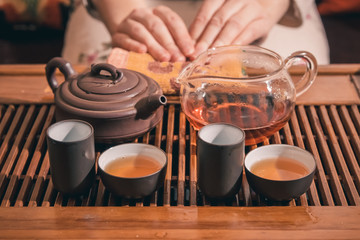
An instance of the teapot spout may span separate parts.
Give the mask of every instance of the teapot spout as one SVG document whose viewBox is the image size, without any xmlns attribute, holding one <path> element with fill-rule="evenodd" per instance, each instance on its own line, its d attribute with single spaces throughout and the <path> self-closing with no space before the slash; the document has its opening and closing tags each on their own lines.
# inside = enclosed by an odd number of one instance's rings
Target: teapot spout
<svg viewBox="0 0 360 240">
<path fill-rule="evenodd" d="M 135 109 L 137 110 L 136 119 L 146 119 L 150 116 L 161 106 L 166 105 L 167 101 L 166 97 L 164 95 L 158 94 L 157 95 L 153 95 L 151 96 L 145 97 L 138 101 L 135 105 Z"/>
<path fill-rule="evenodd" d="M 180 72 L 178 76 L 175 80 L 176 83 L 180 85 L 189 86 L 189 84 L 187 80 L 187 76 L 188 78 L 190 71 L 191 73 L 191 69 L 193 64 L 191 63 L 189 64 Z"/>
</svg>

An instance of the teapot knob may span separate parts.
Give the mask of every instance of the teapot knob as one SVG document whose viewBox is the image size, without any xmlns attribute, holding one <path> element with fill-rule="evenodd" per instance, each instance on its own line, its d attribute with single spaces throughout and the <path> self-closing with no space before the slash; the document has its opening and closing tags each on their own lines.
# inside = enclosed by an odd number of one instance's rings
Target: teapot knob
<svg viewBox="0 0 360 240">
<path fill-rule="evenodd" d="M 110 64 L 104 63 L 100 63 L 98 64 L 93 64 L 91 67 L 91 72 L 92 74 L 97 76 L 101 75 L 101 71 L 103 70 L 108 72 L 110 74 L 114 84 L 120 81 L 123 77 L 123 73 L 120 71 L 114 66 Z"/>
</svg>

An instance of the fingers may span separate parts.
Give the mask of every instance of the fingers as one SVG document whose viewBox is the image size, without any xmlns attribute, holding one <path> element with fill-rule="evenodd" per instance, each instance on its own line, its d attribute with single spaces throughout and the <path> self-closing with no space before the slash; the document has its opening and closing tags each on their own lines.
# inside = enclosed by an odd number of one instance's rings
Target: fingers
<svg viewBox="0 0 360 240">
<path fill-rule="evenodd" d="M 253 22 L 246 27 L 242 33 L 241 33 L 233 40 L 232 44 L 245 45 L 246 45 L 250 44 L 264 36 L 268 33 L 271 26 L 266 22 L 262 19 L 260 19 Z"/>
<path fill-rule="evenodd" d="M 165 24 L 169 30 L 173 39 L 183 55 L 188 56 L 193 53 L 194 49 L 194 42 L 190 36 L 186 26 L 184 22 L 180 17 L 180 16 L 168 8 L 163 6 L 158 7 L 154 9 L 154 14 L 158 16 Z"/>
<path fill-rule="evenodd" d="M 163 6 L 159 6 L 153 9 L 136 9 L 120 23 L 116 32 L 112 37 L 113 44 L 131 51 L 142 52 L 149 52 L 156 60 L 163 61 L 185 61 L 186 56 L 192 59 L 210 47 L 232 44 L 249 44 L 268 33 L 279 17 L 285 10 L 289 0 L 274 1 L 244 0 L 204 0 L 203 4 L 190 28 L 189 33 L 184 22 L 176 13 L 169 8 Z M 280 7 L 281 11 L 274 11 Z"/>
<path fill-rule="evenodd" d="M 190 31 L 190 35 L 196 42 L 208 24 L 209 21 L 213 15 L 223 4 L 225 0 L 204 0 L 204 1 L 197 15 L 191 25 L 190 28 L 189 33 Z"/>
<path fill-rule="evenodd" d="M 212 43 L 211 47 L 219 46 L 229 44 L 233 42 L 235 38 L 237 38 L 242 33 L 246 34 L 246 31 L 255 32 L 255 34 L 249 33 L 246 41 L 241 41 L 238 38 L 238 42 L 242 44 L 249 44 L 255 40 L 249 37 L 253 35 L 254 37 L 264 32 L 265 27 L 267 25 L 264 14 L 259 6 L 252 4 L 246 5 L 239 11 L 235 14 L 228 20 L 223 28 L 216 37 Z M 259 26 L 259 28 L 255 28 L 253 24 L 256 20 L 260 20 L 263 22 L 264 26 Z"/>
<path fill-rule="evenodd" d="M 112 37 L 112 42 L 113 46 L 117 46 L 130 51 L 141 53 L 146 53 L 147 51 L 147 46 L 131 38 L 127 35 L 122 33 L 115 33 Z"/>
<path fill-rule="evenodd" d="M 159 45 L 163 47 L 170 55 L 170 61 L 185 61 L 185 57 L 183 53 L 179 49 L 172 34 L 172 29 L 173 25 L 178 25 L 178 30 L 181 34 L 185 35 L 187 32 L 185 25 L 182 21 L 180 17 L 167 7 L 158 7 L 151 11 L 144 13 L 137 14 L 136 11 L 133 15 L 133 19 L 144 25 L 148 32 L 149 32 Z M 172 16 L 173 23 L 168 23 L 165 21 L 169 20 L 162 15 L 168 15 Z M 149 53 L 154 48 L 158 46 L 149 45 Z M 183 23 L 183 26 L 180 24 Z M 162 17 L 165 19 L 160 18 Z"/>
<path fill-rule="evenodd" d="M 118 26 L 117 33 L 113 35 L 113 44 L 120 47 L 133 51 L 142 52 L 145 48 L 156 60 L 163 61 L 185 61 L 185 56 L 190 55 L 194 50 L 194 43 L 191 38 L 182 19 L 177 14 L 167 7 L 160 6 L 154 9 L 136 9 Z"/>
<path fill-rule="evenodd" d="M 243 0 L 205 0 L 203 5 L 199 12 L 197 18 L 192 25 L 190 31 L 191 36 L 196 39 L 195 51 L 190 58 L 193 59 L 197 57 L 200 53 L 211 47 L 226 45 L 235 43 L 244 45 L 249 44 L 266 35 L 277 21 L 273 19 L 278 19 L 277 15 L 281 15 L 286 6 L 286 1 L 267 1 Z M 275 14 L 273 9 L 281 7 L 282 10 Z M 210 13 L 206 16 L 205 11 Z M 221 1 L 221 5 L 219 6 L 220 1 Z"/>
<path fill-rule="evenodd" d="M 194 54 L 197 55 L 204 51 L 208 48 L 212 46 L 217 46 L 229 44 L 244 30 L 247 25 L 255 19 L 261 16 L 260 8 L 256 1 L 251 1 L 245 0 L 241 1 L 237 0 L 228 0 L 215 13 L 209 21 L 201 36 L 198 40 Z"/>
<path fill-rule="evenodd" d="M 143 44 L 147 47 L 147 51 L 156 59 L 160 61 L 170 61 L 171 57 L 170 53 L 160 44 L 148 30 L 144 25 L 139 22 L 132 19 L 128 19 L 119 25 L 119 29 L 118 32 L 122 33 L 128 36 L 135 41 L 140 42 L 138 43 Z M 118 41 L 120 47 L 125 47 L 127 39 L 126 38 Z M 124 48 L 128 50 L 130 49 Z"/>
</svg>

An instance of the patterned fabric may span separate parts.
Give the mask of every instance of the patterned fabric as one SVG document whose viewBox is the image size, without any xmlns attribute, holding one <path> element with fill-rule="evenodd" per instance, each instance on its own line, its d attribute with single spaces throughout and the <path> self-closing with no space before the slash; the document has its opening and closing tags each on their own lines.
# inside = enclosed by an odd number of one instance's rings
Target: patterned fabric
<svg viewBox="0 0 360 240">
<path fill-rule="evenodd" d="M 113 48 L 107 60 L 107 62 L 119 68 L 124 68 L 140 72 L 153 79 L 159 84 L 163 91 L 164 95 L 178 95 L 180 90 L 180 86 L 176 80 L 181 70 L 185 68 L 188 62 L 160 62 L 156 61 L 148 54 L 143 54 L 139 53 L 131 52 L 118 48 Z"/>
<path fill-rule="evenodd" d="M 64 17 L 67 16 L 73 0 L 0 0 L 0 14 L 5 18 L 5 22 L 9 24 L 20 24 L 18 23 L 26 24 L 26 23 L 40 26 L 44 26 L 56 29 L 64 29 L 66 20 Z"/>
<path fill-rule="evenodd" d="M 83 64 L 90 65 L 94 63 L 105 62 L 112 48 L 110 35 L 105 26 L 102 22 L 90 16 L 83 5 L 75 1 L 75 8 L 70 17 L 66 29 L 64 43 L 64 47 L 62 51 L 62 56 L 73 64 Z"/>
</svg>

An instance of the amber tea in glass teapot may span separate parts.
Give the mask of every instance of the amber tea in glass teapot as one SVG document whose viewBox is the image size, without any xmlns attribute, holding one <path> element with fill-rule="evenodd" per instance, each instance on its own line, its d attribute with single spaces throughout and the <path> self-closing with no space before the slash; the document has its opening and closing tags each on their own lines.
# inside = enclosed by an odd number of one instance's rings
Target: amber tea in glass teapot
<svg viewBox="0 0 360 240">
<path fill-rule="evenodd" d="M 317 63 L 315 58 L 311 53 L 304 51 L 295 52 L 284 60 L 276 53 L 267 49 L 255 46 L 239 46 L 233 45 L 210 49 L 202 54 L 185 68 L 180 74 L 177 80 L 181 85 L 181 103 L 182 109 L 190 122 L 196 130 L 209 123 L 222 122 L 233 124 L 243 129 L 246 135 L 246 145 L 252 145 L 263 141 L 283 127 L 290 117 L 295 105 L 296 97 L 305 92 L 312 85 L 317 73 Z M 288 72 L 289 67 L 299 64 L 304 65 L 306 69 L 304 75 L 298 81 L 293 81 Z"/>
</svg>

